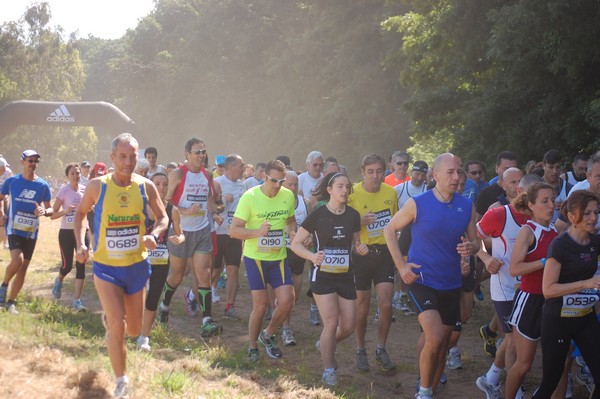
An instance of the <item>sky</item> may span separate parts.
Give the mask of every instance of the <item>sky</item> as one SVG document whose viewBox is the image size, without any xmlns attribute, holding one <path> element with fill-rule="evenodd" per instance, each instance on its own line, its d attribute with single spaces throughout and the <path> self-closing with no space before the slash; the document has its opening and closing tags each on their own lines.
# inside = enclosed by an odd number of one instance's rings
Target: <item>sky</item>
<svg viewBox="0 0 600 399">
<path fill-rule="evenodd" d="M 51 18 L 49 25 L 53 27 L 59 25 L 63 27 L 66 37 L 73 32 L 78 31 L 79 37 L 86 38 L 90 35 L 105 39 L 116 39 L 121 37 L 128 29 L 136 27 L 139 19 L 147 15 L 154 7 L 154 0 L 43 0 L 50 4 Z M 0 23 L 18 20 L 24 13 L 30 4 L 43 1 L 21 0 L 0 0 Z"/>
</svg>

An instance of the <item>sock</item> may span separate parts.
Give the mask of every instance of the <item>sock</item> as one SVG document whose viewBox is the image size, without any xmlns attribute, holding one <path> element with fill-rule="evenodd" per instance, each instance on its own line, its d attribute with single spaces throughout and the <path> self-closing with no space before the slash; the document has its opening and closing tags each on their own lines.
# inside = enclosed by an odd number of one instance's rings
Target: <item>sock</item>
<svg viewBox="0 0 600 399">
<path fill-rule="evenodd" d="M 227 311 L 231 309 L 233 306 L 234 308 L 234 304 L 232 303 L 227 303 L 225 309 L 225 311 Z"/>
<path fill-rule="evenodd" d="M 419 390 L 419 394 L 424 395 L 431 396 L 433 395 L 433 391 L 432 388 L 425 388 L 422 386 L 420 386 Z"/>
<path fill-rule="evenodd" d="M 313 304 L 310 305 L 310 310 L 313 311 L 317 311 L 318 309 L 317 305 Z"/>
<path fill-rule="evenodd" d="M 357 352 L 366 352 L 366 348 L 357 348 Z"/>
<path fill-rule="evenodd" d="M 177 287 L 171 287 L 166 281 L 163 290 L 163 302 L 166 307 L 170 306 L 170 303 Z"/>
<path fill-rule="evenodd" d="M 122 375 L 124 376 L 118 377 L 116 379 L 116 383 L 118 384 L 122 382 L 127 383 L 129 382 L 127 375 Z"/>
<path fill-rule="evenodd" d="M 502 369 L 501 369 L 494 365 L 496 364 L 492 364 L 489 370 L 486 374 L 486 379 L 489 384 L 494 386 L 498 385 L 500 381 L 501 373 Z"/>
<path fill-rule="evenodd" d="M 488 323 L 485 327 L 485 331 L 487 331 L 488 335 L 493 338 L 495 338 L 499 335 L 497 334 L 491 330 L 490 331 L 490 326 Z"/>
<path fill-rule="evenodd" d="M 379 344 L 377 344 L 376 347 L 376 352 L 377 354 L 381 352 L 383 350 L 385 350 L 385 347 Z"/>
<path fill-rule="evenodd" d="M 203 288 L 198 287 L 198 294 L 200 302 L 200 307 L 202 310 L 202 317 L 211 317 L 212 292 L 211 288 L 201 287 Z"/>
<path fill-rule="evenodd" d="M 450 348 L 449 353 L 460 353 L 459 349 L 455 346 L 455 347 Z"/>
<path fill-rule="evenodd" d="M 192 302 L 192 301 L 196 301 L 196 298 L 192 289 L 191 289 L 187 292 L 186 296 L 187 295 L 189 301 Z"/>
<path fill-rule="evenodd" d="M 291 327 L 289 326 L 285 327 L 283 327 L 281 328 L 285 331 L 291 331 Z"/>
<path fill-rule="evenodd" d="M 161 302 L 160 307 L 161 310 L 164 311 L 169 311 L 169 307 L 165 305 L 163 305 L 165 304 Z"/>
</svg>

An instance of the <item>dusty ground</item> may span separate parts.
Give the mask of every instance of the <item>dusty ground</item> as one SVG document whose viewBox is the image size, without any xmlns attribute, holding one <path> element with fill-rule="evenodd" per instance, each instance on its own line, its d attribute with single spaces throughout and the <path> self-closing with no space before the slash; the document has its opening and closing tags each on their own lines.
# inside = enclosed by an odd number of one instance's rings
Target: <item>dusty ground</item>
<svg viewBox="0 0 600 399">
<path fill-rule="evenodd" d="M 97 375 L 94 370 L 74 371 L 69 355 L 54 349 L 33 349 L 6 341 L 0 331 L 0 397 L 27 398 L 31 397 L 44 398 L 74 396 L 66 395 L 62 387 L 77 383 L 87 387 L 75 397 L 105 397 L 109 394 L 102 386 L 112 387 L 111 378 L 105 374 Z M 335 393 L 351 398 L 414 398 L 417 370 L 417 361 L 415 357 L 415 345 L 419 331 L 416 316 L 407 316 L 398 312 L 396 321 L 392 326 L 387 346 L 388 352 L 397 365 L 396 373 L 386 374 L 377 371 L 374 357 L 376 322 L 370 316 L 367 335 L 367 349 L 372 370 L 367 373 L 360 373 L 354 370 L 354 335 L 339 345 L 336 356 L 339 366 L 340 386 Z M 484 289 L 487 299 L 483 302 L 476 301 L 473 319 L 463 327 L 463 335 L 459 344 L 462 351 L 463 370 L 447 370 L 448 382 L 436 392 L 436 398 L 485 398 L 475 385 L 475 379 L 489 368 L 491 360 L 482 350 L 483 345 L 478 333 L 478 327 L 492 315 L 488 292 Z M 260 367 L 288 370 L 292 375 L 297 375 L 299 382 L 308 388 L 320 385 L 322 366 L 321 358 L 314 346 L 322 327 L 308 324 L 309 299 L 302 295 L 293 313 L 292 326 L 298 346 L 282 348 L 285 357 L 281 360 L 268 360 L 264 354 Z M 251 305 L 242 267 L 240 274 L 242 286 L 236 304 L 242 321 L 230 321 L 222 318 L 224 303 L 213 304 L 214 318 L 223 325 L 224 330 L 222 336 L 209 341 L 208 345 L 219 342 L 233 351 L 241 353 L 247 349 L 247 319 Z M 170 330 L 197 339 L 200 345 L 204 345 L 199 334 L 200 317 L 188 318 L 183 309 L 183 291 L 191 286 L 188 277 L 175 295 L 172 306 Z M 25 286 L 34 295 L 50 298 L 50 287 L 55 275 L 53 270 L 43 284 Z M 100 310 L 94 294 L 90 278 L 86 282 L 85 303 L 93 313 Z M 534 369 L 526 381 L 528 398 L 540 379 L 539 354 Z M 43 234 L 50 234 L 54 238 L 57 223 L 45 222 Z M 45 256 L 43 245 L 34 256 L 30 272 L 35 273 L 35 258 Z M 5 250 L 0 256 L 0 267 L 4 270 L 9 254 Z M 587 398 L 583 388 L 578 386 L 574 398 Z M 69 288 L 65 288 L 62 304 L 69 305 Z"/>
</svg>

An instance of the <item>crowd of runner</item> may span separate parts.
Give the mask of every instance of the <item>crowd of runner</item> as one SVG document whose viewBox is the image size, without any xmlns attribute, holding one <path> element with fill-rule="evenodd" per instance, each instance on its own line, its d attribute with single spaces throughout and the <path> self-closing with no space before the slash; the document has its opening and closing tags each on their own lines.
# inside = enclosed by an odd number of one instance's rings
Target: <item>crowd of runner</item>
<svg viewBox="0 0 600 399">
<path fill-rule="evenodd" d="M 361 160 L 362 181 L 352 184 L 343 165 L 317 151 L 309 152 L 303 172 L 295 172 L 287 155 L 251 166 L 239 154 L 218 155 L 211 169 L 205 143 L 195 137 L 184 144 L 184 160 L 160 166 L 156 147 L 146 147 L 143 158 L 138 159 L 139 144 L 127 132 L 113 139 L 110 166 L 86 161 L 65 165 L 65 183 L 59 187 L 53 205 L 50 185 L 34 173 L 42 156 L 34 150 L 23 150 L 17 174 L 13 174 L 6 160 L 0 155 L 2 241 L 11 255 L 0 290 L 0 307 L 18 315 L 16 302 L 35 248 L 40 217 L 60 219 L 59 244 L 62 262 L 52 288 L 52 297 L 61 299 L 64 278 L 76 267 L 72 307 L 85 312 L 83 298 L 86 261 L 92 259 L 95 286 L 103 311 L 109 357 L 116 379 L 115 397 L 128 397 L 125 336 L 135 336 L 138 350 L 151 351 L 151 332 L 155 320 L 168 329 L 171 301 L 187 273 L 192 273 L 193 289 L 183 293 L 188 316 L 200 315 L 200 334 L 204 339 L 221 333 L 222 327 L 213 316 L 212 303 L 224 300 L 223 318 L 234 320 L 248 319 L 248 360 L 255 363 L 261 359 L 260 345 L 271 360 L 284 357 L 277 335 L 284 346 L 297 345 L 290 323 L 295 302 L 304 295 L 302 282 L 308 275 L 309 323 L 324 326 L 316 344 L 323 361 L 322 384 L 337 387 L 336 344 L 354 334 L 356 345 L 356 371 L 369 372 L 371 352 L 380 371 L 391 372 L 397 368 L 386 347 L 395 308 L 407 316 L 416 315 L 422 331 L 417 343 L 419 373 L 416 384 L 415 398 L 432 398 L 439 383 L 446 384 L 445 369 L 463 368 L 459 346 L 462 325 L 471 317 L 474 298 L 483 300 L 482 281 L 489 279 L 490 293 L 495 312 L 479 330 L 486 352 L 494 359 L 489 370 L 474 382 L 487 398 L 524 398 L 522 383 L 533 363 L 539 340 L 542 345 L 542 379 L 532 398 L 571 398 L 574 380 L 586 386 L 592 398 L 600 398 L 600 389 L 594 389 L 594 380 L 600 380 L 599 265 L 600 154 L 574 156 L 570 171 L 562 173 L 564 160 L 557 150 L 546 151 L 541 162 L 531 161 L 521 170 L 514 152 L 504 151 L 497 154 L 494 179 L 486 181 L 486 165 L 478 160 L 466 161 L 448 152 L 435 158 L 431 167 L 423 160 L 412 161 L 408 153 L 397 150 L 387 159 L 372 153 Z M 243 263 L 253 306 L 249 315 L 239 315 L 235 305 Z M 366 348 L 367 322 L 370 316 L 377 321 L 375 348 Z M 370 315 L 372 289 L 376 292 L 377 314 Z"/>
</svg>

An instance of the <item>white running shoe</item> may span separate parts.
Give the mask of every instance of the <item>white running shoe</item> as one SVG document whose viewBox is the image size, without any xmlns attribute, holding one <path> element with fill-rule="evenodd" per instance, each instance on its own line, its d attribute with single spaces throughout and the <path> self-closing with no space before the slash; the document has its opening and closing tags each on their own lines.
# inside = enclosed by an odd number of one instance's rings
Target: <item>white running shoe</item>
<svg viewBox="0 0 600 399">
<path fill-rule="evenodd" d="M 479 376 L 476 381 L 476 384 L 479 389 L 486 394 L 487 399 L 502 399 L 503 396 L 500 385 L 492 385 L 488 383 L 485 375 Z"/>
<path fill-rule="evenodd" d="M 216 303 L 220 302 L 221 298 L 218 293 L 218 289 L 214 287 L 211 288 L 212 292 L 212 303 Z"/>
<path fill-rule="evenodd" d="M 149 344 L 149 337 L 148 337 L 141 335 L 140 335 L 137 340 L 137 346 L 138 350 L 143 351 L 150 351 L 151 349 L 150 345 Z"/>
</svg>

